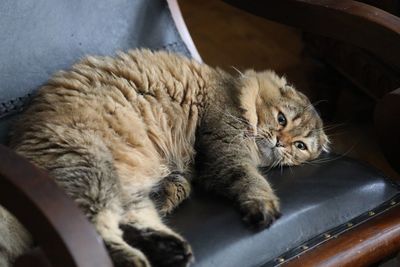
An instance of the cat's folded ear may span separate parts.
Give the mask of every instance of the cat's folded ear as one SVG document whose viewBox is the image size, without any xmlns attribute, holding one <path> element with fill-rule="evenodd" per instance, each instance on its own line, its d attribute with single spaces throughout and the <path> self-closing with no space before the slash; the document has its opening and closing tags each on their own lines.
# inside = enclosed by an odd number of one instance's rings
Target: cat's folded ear
<svg viewBox="0 0 400 267">
<path fill-rule="evenodd" d="M 280 88 L 284 88 L 286 85 L 286 79 L 277 75 L 274 71 L 268 70 L 259 72 L 249 69 L 239 75 L 237 79 L 236 98 L 239 107 L 243 112 L 242 116 L 252 126 L 254 134 L 256 135 L 258 122 L 257 109 L 262 108 L 268 103 L 272 103 L 281 97 Z"/>
<path fill-rule="evenodd" d="M 256 91 L 262 101 L 265 103 L 277 100 L 283 95 L 288 93 L 293 90 L 292 88 L 287 86 L 287 82 L 285 76 L 280 76 L 275 72 L 271 70 L 267 70 L 259 72 L 252 70 L 247 70 L 241 77 L 242 83 L 243 85 L 242 90 L 250 90 L 252 89 Z"/>
</svg>

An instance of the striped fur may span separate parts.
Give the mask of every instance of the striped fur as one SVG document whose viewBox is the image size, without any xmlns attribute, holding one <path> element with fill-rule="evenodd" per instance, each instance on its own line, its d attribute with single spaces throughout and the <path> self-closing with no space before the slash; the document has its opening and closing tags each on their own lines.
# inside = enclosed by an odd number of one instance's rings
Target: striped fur
<svg viewBox="0 0 400 267">
<path fill-rule="evenodd" d="M 71 70 L 59 72 L 41 88 L 30 106 L 14 127 L 11 144 L 14 149 L 37 165 L 48 170 L 55 180 L 78 204 L 96 227 L 117 266 L 187 266 L 192 260 L 192 251 L 184 238 L 163 223 L 162 216 L 170 212 L 189 196 L 192 179 L 201 186 L 232 199 L 242 213 L 245 221 L 256 227 L 266 227 L 279 215 L 279 202 L 268 183 L 257 170 L 258 165 L 297 165 L 317 157 L 328 143 L 320 118 L 306 97 L 287 84 L 286 80 L 269 71 L 258 73 L 250 70 L 237 77 L 175 54 L 145 50 L 134 50 L 127 53 L 120 53 L 115 57 L 89 57 L 74 65 Z M 287 125 L 283 127 L 277 123 L 277 115 L 280 111 L 287 117 Z M 293 145 L 300 140 L 306 144 L 308 149 L 300 151 Z M 276 147 L 277 138 L 286 144 L 282 147 Z"/>
</svg>

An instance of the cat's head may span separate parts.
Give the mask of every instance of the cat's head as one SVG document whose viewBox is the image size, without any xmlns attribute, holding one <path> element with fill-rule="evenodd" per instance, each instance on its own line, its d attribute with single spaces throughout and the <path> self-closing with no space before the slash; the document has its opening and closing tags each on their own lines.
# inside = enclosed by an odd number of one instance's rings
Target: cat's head
<svg viewBox="0 0 400 267">
<path fill-rule="evenodd" d="M 298 165 L 306 161 L 312 160 L 319 156 L 322 151 L 328 151 L 329 140 L 324 132 L 322 120 L 306 96 L 288 84 L 284 77 L 279 77 L 276 73 L 271 71 L 257 72 L 250 70 L 244 73 L 240 79 L 240 84 L 239 103 L 244 113 L 243 116 L 249 122 L 253 136 L 255 136 L 257 146 L 259 150 L 264 156 L 268 157 L 272 164 L 293 165 Z"/>
</svg>

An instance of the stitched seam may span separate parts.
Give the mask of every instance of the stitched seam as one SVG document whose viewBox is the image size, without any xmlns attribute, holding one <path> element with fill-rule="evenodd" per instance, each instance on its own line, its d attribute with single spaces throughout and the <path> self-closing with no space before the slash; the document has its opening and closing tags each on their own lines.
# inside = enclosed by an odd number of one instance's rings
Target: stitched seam
<svg viewBox="0 0 400 267">
<path fill-rule="evenodd" d="M 166 49 L 171 48 L 175 46 L 178 46 L 178 42 L 174 41 L 176 42 L 169 43 L 160 47 L 159 46 L 158 51 L 161 47 L 161 49 Z"/>
<path fill-rule="evenodd" d="M 4 118 L 13 114 L 21 112 L 26 106 L 30 99 L 31 99 L 32 95 L 33 94 L 29 93 L 21 97 L 17 97 L 4 102 L 0 103 L 0 119 Z"/>
<path fill-rule="evenodd" d="M 260 264 L 260 266 L 265 267 L 270 267 L 279 266 L 290 261 L 304 253 L 305 253 L 334 238 L 336 238 L 342 234 L 368 221 L 373 218 L 386 212 L 395 207 L 400 205 L 400 193 L 395 195 L 395 196 L 374 208 L 342 224 L 322 233 L 315 236 L 311 238 L 306 241 L 275 258 L 264 263 Z"/>
<path fill-rule="evenodd" d="M 28 93 L 21 97 L 17 97 L 0 103 L 0 119 L 19 113 L 24 110 L 31 99 L 33 94 L 32 93 Z M 170 49 L 176 52 L 178 52 L 179 48 L 184 48 L 186 51 L 186 47 L 182 44 L 177 42 L 173 42 L 162 46 L 155 50 L 159 50 L 162 49 L 166 50 Z"/>
<path fill-rule="evenodd" d="M 180 41 L 179 44 L 184 50 L 183 53 L 187 56 L 191 58 L 192 58 L 192 56 L 189 50 L 186 45 L 183 41 L 179 32 L 177 29 L 171 14 L 169 7 L 166 0 L 165 2 L 164 0 L 164 5 L 166 5 L 167 15 L 169 19 L 168 21 L 171 26 L 172 30 L 173 28 L 174 33 Z M 175 43 L 177 43 L 176 41 Z"/>
</svg>

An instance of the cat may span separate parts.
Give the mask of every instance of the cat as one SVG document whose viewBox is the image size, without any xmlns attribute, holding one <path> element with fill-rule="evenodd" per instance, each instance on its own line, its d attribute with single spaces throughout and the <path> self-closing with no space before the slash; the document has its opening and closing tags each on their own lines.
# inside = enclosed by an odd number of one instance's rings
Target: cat
<svg viewBox="0 0 400 267">
<path fill-rule="evenodd" d="M 115 57 L 88 57 L 73 65 L 71 70 L 58 72 L 38 92 L 27 109 L 20 117 L 13 129 L 10 144 L 12 148 L 38 166 L 47 170 L 68 195 L 74 199 L 103 239 L 115 266 L 188 266 L 193 259 L 192 249 L 182 236 L 163 223 L 162 217 L 172 212 L 190 194 L 192 182 L 232 200 L 249 226 L 259 229 L 269 226 L 279 215 L 279 201 L 268 182 L 258 171 L 258 166 L 295 165 L 312 160 L 328 149 L 329 141 L 323 130 L 322 120 L 306 96 L 287 83 L 286 79 L 271 71 L 258 72 L 250 70 L 234 75 L 170 52 L 141 49 L 118 53 Z"/>
</svg>

